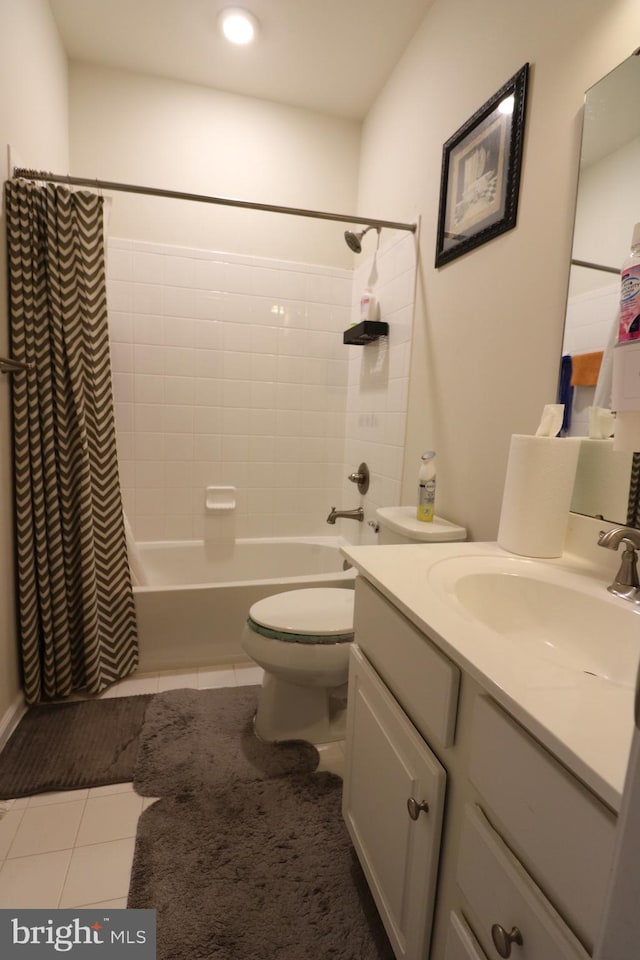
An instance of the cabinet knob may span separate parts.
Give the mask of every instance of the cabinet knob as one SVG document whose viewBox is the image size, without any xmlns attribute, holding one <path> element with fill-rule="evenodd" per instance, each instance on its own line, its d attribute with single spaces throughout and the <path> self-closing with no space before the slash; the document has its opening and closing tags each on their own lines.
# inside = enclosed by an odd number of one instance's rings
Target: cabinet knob
<svg viewBox="0 0 640 960">
<path fill-rule="evenodd" d="M 407 809 L 412 820 L 417 820 L 421 812 L 427 813 L 429 810 L 429 805 L 427 801 L 418 802 L 414 797 L 410 797 L 407 801 Z"/>
<path fill-rule="evenodd" d="M 514 926 L 509 933 L 499 924 L 493 924 L 491 928 L 492 939 L 497 951 L 502 958 L 509 958 L 511 955 L 511 948 L 512 944 L 523 945 L 522 935 L 519 929 Z"/>
</svg>

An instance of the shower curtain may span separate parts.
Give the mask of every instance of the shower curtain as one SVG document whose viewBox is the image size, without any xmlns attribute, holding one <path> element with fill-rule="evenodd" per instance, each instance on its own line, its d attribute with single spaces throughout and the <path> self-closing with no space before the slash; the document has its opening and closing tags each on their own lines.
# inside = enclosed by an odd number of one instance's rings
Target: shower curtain
<svg viewBox="0 0 640 960">
<path fill-rule="evenodd" d="M 627 525 L 636 528 L 640 528 L 640 453 L 633 453 L 629 497 L 628 504 Z"/>
<path fill-rule="evenodd" d="M 6 197 L 12 356 L 30 365 L 27 372 L 14 374 L 12 388 L 19 627 L 24 690 L 27 703 L 65 696 L 80 688 L 95 694 L 136 668 L 138 659 L 135 609 L 127 555 L 117 461 L 107 320 L 102 197 L 88 192 L 73 192 L 58 186 L 16 180 L 7 182 Z"/>
</svg>

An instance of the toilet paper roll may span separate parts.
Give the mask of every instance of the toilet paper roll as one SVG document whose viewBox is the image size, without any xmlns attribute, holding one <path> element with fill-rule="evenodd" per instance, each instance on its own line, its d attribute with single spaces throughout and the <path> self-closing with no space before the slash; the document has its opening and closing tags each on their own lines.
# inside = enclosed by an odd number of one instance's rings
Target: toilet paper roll
<svg viewBox="0 0 640 960">
<path fill-rule="evenodd" d="M 635 452 L 640 451 L 640 412 L 628 410 L 629 411 L 618 411 L 615 420 L 613 449 L 617 452 Z"/>
<path fill-rule="evenodd" d="M 558 557 L 562 555 L 567 527 L 578 458 L 581 442 L 580 438 L 565 438 L 512 435 L 497 540 L 501 547 L 519 555 L 542 558 Z"/>
</svg>

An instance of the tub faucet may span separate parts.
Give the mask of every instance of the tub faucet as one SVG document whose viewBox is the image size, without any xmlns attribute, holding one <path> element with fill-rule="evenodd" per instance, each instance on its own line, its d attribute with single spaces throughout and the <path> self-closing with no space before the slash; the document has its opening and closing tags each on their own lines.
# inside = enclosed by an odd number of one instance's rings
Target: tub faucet
<svg viewBox="0 0 640 960">
<path fill-rule="evenodd" d="M 339 511 L 334 507 L 332 507 L 326 522 L 330 524 L 335 524 L 337 518 L 341 518 L 354 519 L 360 522 L 364 521 L 364 511 L 362 507 L 359 507 L 352 510 L 343 511 Z"/>
<path fill-rule="evenodd" d="M 624 544 L 624 551 L 622 556 L 620 568 L 612 584 L 607 588 L 612 594 L 636 603 L 640 603 L 640 579 L 638 573 L 638 558 L 637 551 L 640 547 L 640 531 L 625 527 L 615 527 L 608 531 L 600 531 L 598 538 L 598 545 L 617 551 L 620 544 Z"/>
</svg>

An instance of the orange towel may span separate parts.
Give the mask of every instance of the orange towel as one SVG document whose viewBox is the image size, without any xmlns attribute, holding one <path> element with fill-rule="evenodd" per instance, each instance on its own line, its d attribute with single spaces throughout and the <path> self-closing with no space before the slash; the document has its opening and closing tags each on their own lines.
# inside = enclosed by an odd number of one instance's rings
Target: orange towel
<svg viewBox="0 0 640 960">
<path fill-rule="evenodd" d="M 597 384 L 598 377 L 603 357 L 603 350 L 594 352 L 577 355 L 572 356 L 572 367 L 571 386 L 592 386 Z"/>
</svg>

